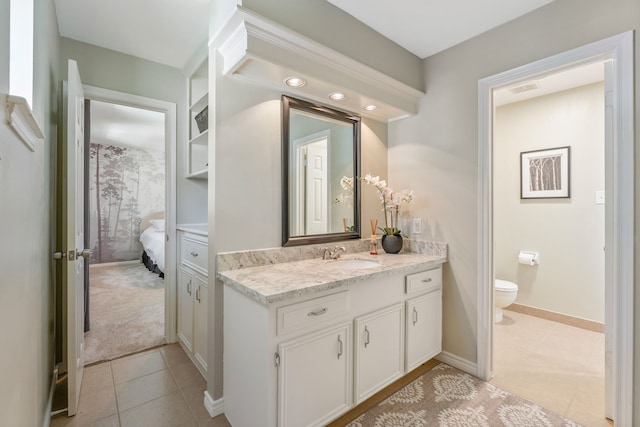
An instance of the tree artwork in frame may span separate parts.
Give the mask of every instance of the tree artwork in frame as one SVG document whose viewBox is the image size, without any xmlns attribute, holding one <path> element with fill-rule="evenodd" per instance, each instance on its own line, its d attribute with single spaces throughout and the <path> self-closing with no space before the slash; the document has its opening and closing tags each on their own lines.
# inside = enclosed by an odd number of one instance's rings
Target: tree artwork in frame
<svg viewBox="0 0 640 427">
<path fill-rule="evenodd" d="M 521 199 L 558 198 L 570 198 L 570 163 L 569 159 L 570 155 L 570 146 L 531 151 L 521 153 Z"/>
</svg>

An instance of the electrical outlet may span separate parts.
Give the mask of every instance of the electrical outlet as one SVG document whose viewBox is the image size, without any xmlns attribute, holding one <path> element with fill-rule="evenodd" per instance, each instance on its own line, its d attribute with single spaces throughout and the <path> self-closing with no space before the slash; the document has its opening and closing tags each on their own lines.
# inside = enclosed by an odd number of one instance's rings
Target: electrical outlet
<svg viewBox="0 0 640 427">
<path fill-rule="evenodd" d="M 595 194 L 595 204 L 599 205 L 604 204 L 605 204 L 605 192 L 603 191 L 596 191 Z"/>
<path fill-rule="evenodd" d="M 413 218 L 412 223 L 412 234 L 421 234 L 422 232 L 422 222 L 421 218 Z"/>
</svg>

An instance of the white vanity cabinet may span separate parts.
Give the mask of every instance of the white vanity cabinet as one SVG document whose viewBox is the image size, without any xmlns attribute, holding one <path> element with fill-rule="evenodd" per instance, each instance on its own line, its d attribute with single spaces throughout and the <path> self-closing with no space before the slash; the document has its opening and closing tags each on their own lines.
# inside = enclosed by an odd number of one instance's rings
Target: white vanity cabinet
<svg viewBox="0 0 640 427">
<path fill-rule="evenodd" d="M 237 282 L 229 282 L 223 272 L 220 276 L 224 282 L 224 403 L 226 416 L 234 427 L 300 427 L 325 425 L 405 374 L 419 360 L 432 357 L 437 344 L 439 349 L 441 323 L 439 314 L 427 313 L 422 310 L 442 309 L 431 305 L 439 303 L 439 298 L 430 298 L 432 286 L 437 283 L 437 295 L 441 287 L 440 264 L 436 264 L 433 271 L 416 273 L 417 279 L 405 274 L 382 275 L 353 282 L 347 285 L 314 292 L 297 292 L 291 296 L 278 298 L 273 302 L 260 300 L 253 288 L 244 288 Z M 409 321 L 415 307 L 419 320 L 410 326 Z M 253 271 L 250 280 L 256 281 Z"/>
<path fill-rule="evenodd" d="M 354 320 L 356 334 L 355 339 L 355 377 L 354 381 L 355 391 L 355 404 L 360 403 L 390 383 L 403 376 L 404 372 L 404 308 L 402 302 L 357 318 Z"/>
<path fill-rule="evenodd" d="M 179 231 L 178 248 L 179 258 L 178 262 L 177 293 L 177 332 L 179 343 L 204 377 L 207 370 L 207 296 L 208 292 L 207 247 L 207 241 L 205 236 Z"/>
<path fill-rule="evenodd" d="M 407 276 L 406 281 L 406 294 L 420 294 L 406 301 L 406 371 L 409 372 L 441 352 L 442 348 L 442 269 L 439 268 Z"/>
<path fill-rule="evenodd" d="M 279 367 L 278 380 L 278 425 L 283 427 L 316 426 L 323 426 L 347 410 L 351 403 L 351 369 L 352 365 L 351 344 L 351 323 L 347 322 L 312 334 L 307 334 L 293 340 L 282 343 L 278 346 Z"/>
</svg>

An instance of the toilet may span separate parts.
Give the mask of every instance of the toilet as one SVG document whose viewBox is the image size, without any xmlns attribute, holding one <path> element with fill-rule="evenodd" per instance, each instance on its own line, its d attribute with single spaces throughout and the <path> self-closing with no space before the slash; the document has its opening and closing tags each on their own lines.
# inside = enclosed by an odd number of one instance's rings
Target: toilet
<svg viewBox="0 0 640 427">
<path fill-rule="evenodd" d="M 494 288 L 494 322 L 499 324 L 503 319 L 503 308 L 508 306 L 515 302 L 517 295 L 518 287 L 515 283 L 508 281 L 497 279 L 496 278 Z"/>
</svg>

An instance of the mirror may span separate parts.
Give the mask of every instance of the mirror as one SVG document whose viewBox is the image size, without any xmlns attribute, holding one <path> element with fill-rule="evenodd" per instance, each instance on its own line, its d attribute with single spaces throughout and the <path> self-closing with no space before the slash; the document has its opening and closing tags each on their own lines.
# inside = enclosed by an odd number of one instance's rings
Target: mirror
<svg viewBox="0 0 640 427">
<path fill-rule="evenodd" d="M 283 246 L 292 246 L 337 241 L 360 237 L 360 209 L 359 186 L 357 182 L 352 191 L 346 190 L 342 187 L 341 181 L 343 177 L 360 176 L 360 118 L 338 110 L 282 95 L 283 199 Z"/>
</svg>

